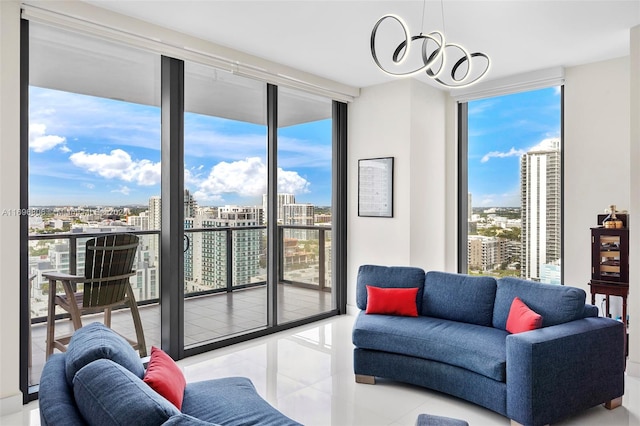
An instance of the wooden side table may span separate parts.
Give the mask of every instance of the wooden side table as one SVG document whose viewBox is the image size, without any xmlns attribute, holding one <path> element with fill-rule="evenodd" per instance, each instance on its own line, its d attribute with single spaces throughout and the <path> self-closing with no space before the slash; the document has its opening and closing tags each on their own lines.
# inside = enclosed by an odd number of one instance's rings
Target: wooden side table
<svg viewBox="0 0 640 426">
<path fill-rule="evenodd" d="M 607 317 L 611 317 L 610 310 L 610 296 L 618 296 L 622 298 L 622 322 L 625 328 L 625 350 L 628 356 L 627 343 L 627 300 L 629 289 L 629 283 L 616 283 L 591 280 L 589 283 L 591 295 L 591 304 L 595 305 L 595 298 L 596 294 L 601 294 L 605 295 L 605 303 L 606 309 L 605 313 Z"/>
</svg>

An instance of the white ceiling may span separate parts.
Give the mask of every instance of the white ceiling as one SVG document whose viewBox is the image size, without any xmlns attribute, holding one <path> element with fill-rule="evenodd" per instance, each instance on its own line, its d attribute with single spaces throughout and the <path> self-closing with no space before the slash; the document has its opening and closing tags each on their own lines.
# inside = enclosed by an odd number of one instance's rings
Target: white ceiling
<svg viewBox="0 0 640 426">
<path fill-rule="evenodd" d="M 364 87 L 388 81 L 392 78 L 379 71 L 371 59 L 369 43 L 373 25 L 384 14 L 393 13 L 402 16 L 414 34 L 421 32 L 423 2 L 378 0 L 360 1 L 325 1 L 303 0 L 292 1 L 152 0 L 83 0 L 89 3 L 207 40 L 228 47 L 356 87 Z M 471 51 L 482 51 L 491 57 L 492 65 L 486 81 L 536 70 L 561 66 L 566 67 L 629 55 L 629 28 L 640 24 L 640 0 L 565 1 L 561 0 L 509 0 L 495 1 L 473 0 L 443 0 L 446 41 L 460 43 Z M 442 27 L 441 1 L 427 0 L 423 29 L 425 33 Z"/>
</svg>

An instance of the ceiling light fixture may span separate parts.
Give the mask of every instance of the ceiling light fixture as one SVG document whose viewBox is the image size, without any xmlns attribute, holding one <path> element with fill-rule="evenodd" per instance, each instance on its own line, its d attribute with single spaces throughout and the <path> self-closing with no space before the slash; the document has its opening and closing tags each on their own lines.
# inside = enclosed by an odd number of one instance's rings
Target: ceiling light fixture
<svg viewBox="0 0 640 426">
<path fill-rule="evenodd" d="M 490 58 L 484 53 L 478 52 L 470 53 L 460 44 L 446 42 L 444 34 L 444 11 L 443 0 L 441 0 L 443 32 L 435 31 L 426 34 L 422 32 L 416 36 L 411 36 L 407 25 L 399 16 L 392 14 L 385 15 L 378 20 L 374 26 L 370 37 L 371 53 L 374 61 L 379 68 L 388 75 L 395 77 L 408 77 L 424 72 L 435 81 L 447 88 L 459 88 L 468 86 L 477 82 L 487 74 L 490 66 Z M 386 20 L 394 21 L 401 26 L 404 38 L 397 46 L 391 56 L 391 61 L 381 62 L 376 52 L 376 36 L 381 25 Z M 421 42 L 421 58 L 411 58 L 410 53 L 412 42 Z M 423 0 L 422 27 L 424 22 L 426 0 Z M 407 64 L 413 59 L 413 63 Z"/>
</svg>

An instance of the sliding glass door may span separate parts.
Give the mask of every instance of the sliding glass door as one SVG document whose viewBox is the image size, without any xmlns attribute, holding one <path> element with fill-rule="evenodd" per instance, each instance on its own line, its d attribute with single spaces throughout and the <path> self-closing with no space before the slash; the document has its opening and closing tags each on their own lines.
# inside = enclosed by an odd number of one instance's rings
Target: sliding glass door
<svg viewBox="0 0 640 426">
<path fill-rule="evenodd" d="M 335 309 L 335 299 L 332 293 L 332 169 L 332 105 L 331 100 L 292 89 L 280 88 L 278 94 L 278 198 L 277 221 L 280 232 L 278 236 L 282 248 L 279 268 L 278 289 L 278 322 L 289 322 Z"/>
<path fill-rule="evenodd" d="M 160 146 L 160 61 L 157 55 L 86 35 L 31 22 L 29 26 L 29 156 L 23 167 L 28 168 L 29 213 L 27 235 L 28 259 L 22 259 L 26 265 L 29 289 L 29 319 L 28 384 L 37 386 L 45 359 L 47 300 L 52 289 L 42 274 L 55 271 L 83 275 L 85 244 L 88 239 L 104 233 L 134 233 L 140 237 L 131 285 L 140 309 L 147 346 L 160 345 L 160 318 L 157 304 L 160 283 L 159 264 Z M 126 337 L 136 337 L 129 310 L 115 310 L 111 326 Z M 70 320 L 58 308 L 55 329 L 57 335 L 73 331 Z M 102 321 L 102 314 L 84 317 L 83 322 Z"/>
<path fill-rule="evenodd" d="M 45 359 L 45 337 L 48 294 L 53 291 L 42 274 L 50 271 L 83 274 L 85 241 L 103 233 L 132 233 L 140 236 L 132 287 L 141 315 L 147 349 L 160 346 L 177 359 L 346 311 L 345 269 L 346 179 L 346 105 L 327 98 L 249 78 L 197 62 L 185 61 L 61 28 L 22 21 L 30 36 L 22 41 L 22 52 L 30 62 L 22 81 L 30 108 L 22 119 L 29 129 L 29 139 L 23 137 L 22 192 L 28 194 L 29 218 L 21 223 L 23 280 L 22 305 L 30 316 L 23 316 L 21 353 L 22 389 L 29 398 L 35 393 Z M 113 313 L 112 327 L 127 337 L 136 334 L 127 308 Z M 73 332 L 66 314 L 56 311 L 55 330 Z M 102 321 L 102 313 L 84 321 Z"/>
<path fill-rule="evenodd" d="M 261 200 L 266 195 L 267 169 L 266 84 L 188 61 L 185 65 L 184 208 L 185 240 L 184 269 L 185 273 L 184 292 L 184 342 L 185 348 L 219 340 L 266 327 L 267 281 L 265 216 Z"/>
</svg>

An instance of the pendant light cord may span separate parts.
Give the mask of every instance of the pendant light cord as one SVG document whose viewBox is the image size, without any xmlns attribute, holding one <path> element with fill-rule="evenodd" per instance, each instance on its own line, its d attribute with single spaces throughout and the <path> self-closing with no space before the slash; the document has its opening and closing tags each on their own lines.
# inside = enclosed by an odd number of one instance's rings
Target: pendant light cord
<svg viewBox="0 0 640 426">
<path fill-rule="evenodd" d="M 423 0 L 423 6 L 422 15 L 421 28 L 420 26 L 421 31 L 420 34 L 422 35 L 424 31 L 424 24 L 425 14 L 426 4 L 426 0 Z"/>
<path fill-rule="evenodd" d="M 445 22 L 444 17 L 444 0 L 441 0 L 441 14 L 442 22 L 443 34 L 446 34 Z"/>
</svg>

